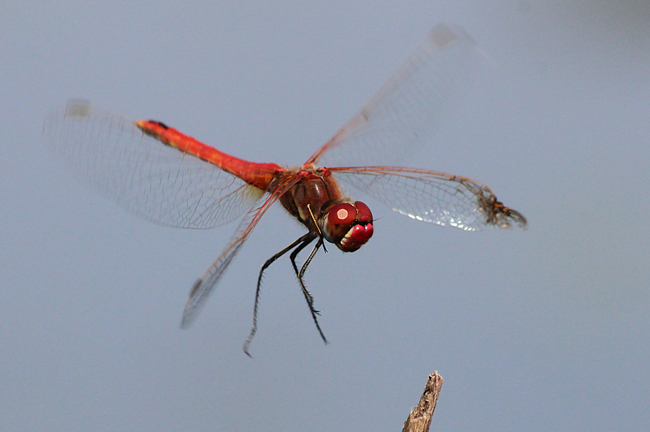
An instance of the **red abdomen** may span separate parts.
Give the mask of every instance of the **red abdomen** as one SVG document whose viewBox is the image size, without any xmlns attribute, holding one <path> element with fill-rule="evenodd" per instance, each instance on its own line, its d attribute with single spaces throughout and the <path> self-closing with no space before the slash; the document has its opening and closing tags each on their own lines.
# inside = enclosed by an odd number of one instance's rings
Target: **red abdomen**
<svg viewBox="0 0 650 432">
<path fill-rule="evenodd" d="M 277 164 L 271 163 L 255 163 L 234 157 L 205 144 L 170 127 L 161 122 L 140 120 L 135 123 L 143 132 L 180 151 L 189 154 L 216 165 L 222 169 L 240 178 L 250 184 L 266 191 L 272 180 L 285 170 Z"/>
</svg>

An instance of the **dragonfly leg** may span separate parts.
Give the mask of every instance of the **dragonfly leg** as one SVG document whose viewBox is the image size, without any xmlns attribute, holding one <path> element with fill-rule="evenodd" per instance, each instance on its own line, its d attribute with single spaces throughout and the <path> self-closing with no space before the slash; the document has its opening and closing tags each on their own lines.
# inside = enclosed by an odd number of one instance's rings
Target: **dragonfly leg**
<svg viewBox="0 0 650 432">
<path fill-rule="evenodd" d="M 311 241 L 302 243 L 291 253 L 290 258 L 295 272 L 309 308 L 313 319 L 319 333 L 324 342 L 328 344 L 328 342 L 318 322 L 318 315 L 321 313 L 313 307 L 313 298 L 306 288 L 303 279 L 304 273 L 320 247 L 324 245 L 323 237 L 319 237 L 319 239 L 300 269 L 299 271 L 295 261 L 295 260 L 299 252 L 307 246 Z"/>
<path fill-rule="evenodd" d="M 252 357 L 249 352 L 249 348 L 257 329 L 257 317 L 259 301 L 259 297 L 261 289 L 261 285 L 264 271 L 274 262 L 289 251 L 299 245 L 299 251 L 316 238 L 313 233 L 308 233 L 299 238 L 267 260 L 263 265 L 259 273 L 254 304 L 253 319 L 253 323 L 249 335 L 246 340 L 243 348 L 245 353 L 250 357 Z"/>
</svg>

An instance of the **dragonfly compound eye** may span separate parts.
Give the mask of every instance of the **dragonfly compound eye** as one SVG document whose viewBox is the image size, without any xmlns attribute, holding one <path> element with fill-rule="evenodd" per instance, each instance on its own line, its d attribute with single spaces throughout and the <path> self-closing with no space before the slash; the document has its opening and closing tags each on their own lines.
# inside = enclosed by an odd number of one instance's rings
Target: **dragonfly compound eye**
<svg viewBox="0 0 650 432">
<path fill-rule="evenodd" d="M 350 225 L 355 219 L 357 215 L 357 209 L 352 204 L 348 203 L 341 203 L 336 205 L 330 209 L 328 216 L 328 223 L 335 225 Z"/>
<path fill-rule="evenodd" d="M 364 223 L 372 223 L 373 221 L 372 213 L 369 207 L 364 203 L 360 201 L 356 201 L 355 206 L 357 210 L 357 220 Z"/>
</svg>

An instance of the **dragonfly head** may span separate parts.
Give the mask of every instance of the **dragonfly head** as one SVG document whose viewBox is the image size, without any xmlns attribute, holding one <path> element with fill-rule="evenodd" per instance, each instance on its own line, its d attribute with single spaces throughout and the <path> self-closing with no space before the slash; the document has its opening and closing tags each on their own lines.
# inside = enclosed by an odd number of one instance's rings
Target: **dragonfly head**
<svg viewBox="0 0 650 432">
<path fill-rule="evenodd" d="M 357 250 L 367 242 L 373 234 L 373 221 L 372 214 L 368 206 L 364 202 L 357 201 L 353 203 L 344 202 L 333 205 L 326 213 L 323 224 L 323 232 L 326 240 L 334 244 L 341 250 L 345 252 L 352 252 Z"/>
</svg>

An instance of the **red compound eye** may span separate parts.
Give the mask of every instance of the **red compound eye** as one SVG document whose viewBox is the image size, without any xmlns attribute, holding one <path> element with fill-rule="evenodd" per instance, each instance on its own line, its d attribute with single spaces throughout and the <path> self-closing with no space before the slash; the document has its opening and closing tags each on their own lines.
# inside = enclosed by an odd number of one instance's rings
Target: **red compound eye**
<svg viewBox="0 0 650 432">
<path fill-rule="evenodd" d="M 355 204 L 358 214 L 358 218 L 356 219 L 362 222 L 372 222 L 373 220 L 372 213 L 368 206 L 364 203 L 356 200 Z"/>
<path fill-rule="evenodd" d="M 336 205 L 329 210 L 328 221 L 330 224 L 337 225 L 348 225 L 352 223 L 356 218 L 357 210 L 352 204 L 348 203 L 341 203 Z"/>
</svg>

